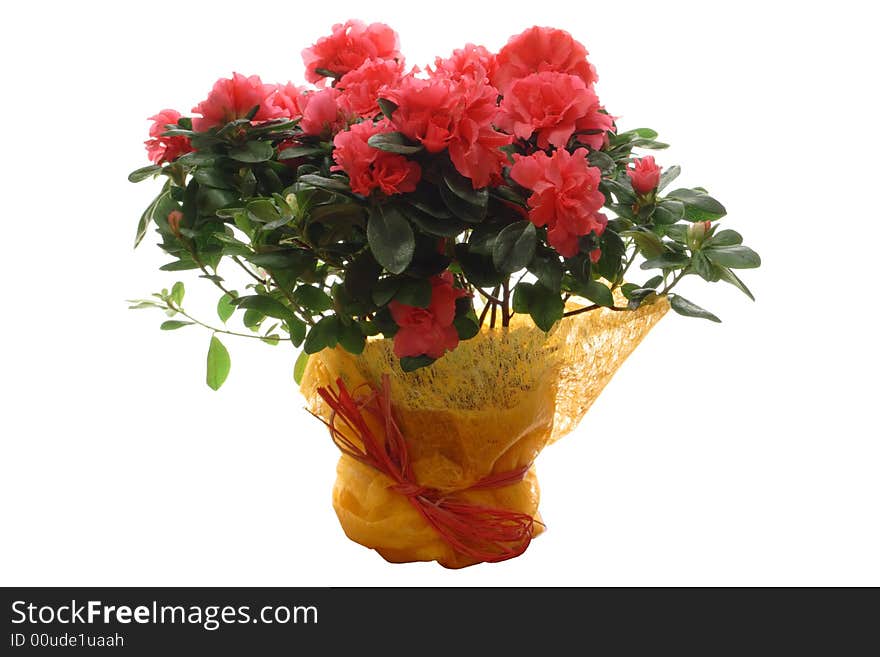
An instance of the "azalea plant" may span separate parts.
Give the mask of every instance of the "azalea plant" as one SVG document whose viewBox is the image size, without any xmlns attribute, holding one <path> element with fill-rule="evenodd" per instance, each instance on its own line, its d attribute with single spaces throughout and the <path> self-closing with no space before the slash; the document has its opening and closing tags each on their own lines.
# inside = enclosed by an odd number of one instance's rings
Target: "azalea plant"
<svg viewBox="0 0 880 657">
<path fill-rule="evenodd" d="M 154 116 L 146 146 L 151 165 L 132 172 L 131 181 L 160 177 L 165 185 L 140 218 L 136 246 L 154 225 L 162 249 L 173 258 L 162 270 L 193 270 L 219 290 L 218 320 L 199 319 L 185 309 L 183 283 L 133 303 L 133 308 L 159 307 L 169 315 L 163 330 L 201 324 L 212 332 L 208 358 L 208 384 L 218 389 L 229 372 L 229 355 L 218 335 L 235 334 L 303 348 L 294 370 L 301 377 L 308 355 L 337 345 L 357 355 L 371 336 L 388 337 L 404 371 L 427 366 L 482 330 L 508 327 L 515 314 L 525 315 L 544 332 L 569 316 L 604 308 L 627 313 L 664 295 L 679 314 L 719 321 L 715 315 L 672 291 L 686 275 L 726 282 L 753 297 L 734 270 L 757 267 L 761 260 L 736 231 L 720 226 L 726 209 L 703 188 L 673 188 L 679 166 L 664 167 L 639 151 L 665 149 L 652 129 L 621 130 L 595 94 L 596 73 L 585 48 L 563 30 L 533 27 L 511 38 L 497 54 L 471 43 L 424 68 L 407 68 L 395 32 L 386 25 L 347 21 L 303 51 L 308 86 L 269 84 L 237 73 L 218 81 L 190 118 L 167 108 Z M 237 313 L 245 328 L 233 331 L 226 326 Z M 244 284 L 229 283 L 235 270 Z"/>
</svg>

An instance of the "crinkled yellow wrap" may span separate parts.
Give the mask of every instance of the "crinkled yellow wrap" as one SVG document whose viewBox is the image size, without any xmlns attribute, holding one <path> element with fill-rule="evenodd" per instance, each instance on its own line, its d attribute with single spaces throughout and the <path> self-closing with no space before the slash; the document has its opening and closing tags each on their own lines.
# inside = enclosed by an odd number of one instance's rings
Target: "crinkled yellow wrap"
<svg viewBox="0 0 880 657">
<path fill-rule="evenodd" d="M 518 314 L 509 329 L 484 329 L 476 338 L 465 341 L 431 366 L 405 374 L 393 354 L 391 340 L 371 339 L 358 357 L 336 347 L 311 356 L 300 388 L 311 411 L 327 420 L 330 414 L 316 389 L 333 385 L 339 376 L 352 391 L 363 382 L 377 386 L 383 374 L 389 374 L 393 412 L 406 439 L 418 484 L 446 491 L 460 491 L 491 474 L 512 471 L 532 463 L 542 448 L 574 429 L 616 370 L 669 308 L 665 297 L 630 313 L 600 309 L 564 319 L 548 335 Z M 376 550 L 389 562 L 436 561 L 452 569 L 473 564 L 474 560 L 453 550 L 423 518 L 406 497 L 388 488 L 392 483 L 385 475 L 343 454 L 338 464 L 332 504 L 349 539 Z M 503 488 L 455 493 L 458 499 L 519 511 L 538 518 L 539 489 L 533 467 L 521 482 Z"/>
</svg>

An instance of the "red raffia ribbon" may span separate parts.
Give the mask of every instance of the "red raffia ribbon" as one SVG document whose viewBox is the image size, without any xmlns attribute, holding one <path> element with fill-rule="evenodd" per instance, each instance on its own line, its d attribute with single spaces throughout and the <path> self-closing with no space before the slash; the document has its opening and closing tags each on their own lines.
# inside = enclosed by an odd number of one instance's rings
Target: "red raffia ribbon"
<svg viewBox="0 0 880 657">
<path fill-rule="evenodd" d="M 332 410 L 329 422 L 320 418 L 329 429 L 332 439 L 342 452 L 388 476 L 394 483 L 391 489 L 404 495 L 446 542 L 458 552 L 482 562 L 499 562 L 519 556 L 527 549 L 533 536 L 536 519 L 525 513 L 454 500 L 454 494 L 469 490 L 483 490 L 506 487 L 522 481 L 530 465 L 511 471 L 489 475 L 469 487 L 455 491 L 443 491 L 419 485 L 416 481 L 409 458 L 406 442 L 392 414 L 389 379 L 385 374 L 380 390 L 364 383 L 367 392 L 354 399 L 341 379 L 336 380 L 337 392 L 322 386 L 317 391 Z M 377 420 L 384 430 L 384 440 L 373 433 L 364 417 L 365 413 Z M 335 425 L 340 419 L 361 442 L 362 447 L 342 433 Z"/>
</svg>

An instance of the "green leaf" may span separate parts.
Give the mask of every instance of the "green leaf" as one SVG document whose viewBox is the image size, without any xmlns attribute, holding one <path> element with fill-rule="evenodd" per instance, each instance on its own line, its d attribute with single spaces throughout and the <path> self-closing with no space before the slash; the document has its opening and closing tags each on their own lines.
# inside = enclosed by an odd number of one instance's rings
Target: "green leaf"
<svg viewBox="0 0 880 657">
<path fill-rule="evenodd" d="M 526 267 L 532 259 L 535 252 L 537 236 L 534 224 L 527 220 L 521 220 L 508 225 L 501 230 L 495 241 L 492 252 L 493 265 L 502 273 L 513 273 Z"/>
<path fill-rule="evenodd" d="M 256 311 L 262 314 L 262 315 L 284 320 L 296 319 L 291 310 L 279 301 L 271 297 L 263 295 L 252 295 L 239 298 L 232 302 L 238 307 Z"/>
<path fill-rule="evenodd" d="M 472 338 L 478 334 L 480 330 L 477 318 L 473 312 L 456 317 L 453 322 L 453 324 L 460 340 L 467 340 Z"/>
<path fill-rule="evenodd" d="M 761 262 L 760 256 L 754 251 L 748 247 L 740 245 L 735 246 L 717 247 L 713 245 L 702 250 L 703 252 L 710 261 L 715 264 L 733 269 L 743 269 L 756 268 L 760 266 Z"/>
<path fill-rule="evenodd" d="M 707 319 L 714 322 L 722 322 L 719 318 L 712 313 L 689 301 L 683 297 L 677 294 L 669 294 L 672 309 L 678 313 L 685 316 L 701 318 Z"/>
<path fill-rule="evenodd" d="M 206 381 L 208 386 L 216 391 L 223 385 L 229 373 L 231 366 L 231 360 L 227 349 L 214 334 L 212 337 L 207 355 L 207 366 Z"/>
<path fill-rule="evenodd" d="M 294 346 L 298 346 L 301 345 L 306 335 L 306 323 L 296 318 L 286 319 L 285 322 L 290 338 Z"/>
<path fill-rule="evenodd" d="M 150 165 L 132 171 L 128 176 L 128 180 L 133 183 L 137 183 L 154 176 L 162 170 L 162 167 L 157 165 Z"/>
<path fill-rule="evenodd" d="M 398 290 L 394 296 L 395 301 L 411 306 L 425 308 L 430 305 L 432 294 L 432 285 L 428 279 L 406 279 L 402 281 Z"/>
<path fill-rule="evenodd" d="M 419 144 L 411 144 L 401 132 L 390 132 L 388 133 L 377 133 L 368 138 L 368 145 L 382 151 L 398 154 L 412 154 L 423 150 L 423 146 Z"/>
<path fill-rule="evenodd" d="M 317 146 L 298 146 L 284 149 L 279 153 L 278 158 L 279 160 L 292 159 L 311 156 L 314 155 L 324 154 L 325 150 L 321 147 Z"/>
<path fill-rule="evenodd" d="M 546 332 L 550 330 L 558 320 L 562 318 L 564 311 L 564 303 L 559 295 L 539 288 L 533 288 L 533 292 L 529 294 L 529 312 L 535 324 L 542 330 Z"/>
<path fill-rule="evenodd" d="M 726 210 L 722 204 L 712 197 L 700 191 L 688 189 L 678 189 L 668 194 L 667 197 L 673 199 L 683 202 L 685 207 L 685 218 L 693 222 L 710 220 L 716 220 L 726 215 Z"/>
<path fill-rule="evenodd" d="M 436 360 L 425 355 L 414 357 L 404 357 L 400 359 L 400 363 L 401 369 L 405 372 L 411 372 L 420 368 L 429 366 Z"/>
<path fill-rule="evenodd" d="M 646 230 L 632 230 L 630 231 L 625 231 L 620 235 L 632 238 L 643 255 L 647 258 L 652 258 L 657 257 L 664 253 L 666 249 L 661 240 L 656 234 Z"/>
<path fill-rule="evenodd" d="M 592 280 L 581 286 L 579 286 L 577 292 L 592 302 L 605 307 L 614 307 L 614 301 L 613 295 L 610 289 L 598 281 Z"/>
<path fill-rule="evenodd" d="M 338 342 L 347 352 L 357 355 L 362 353 L 365 347 L 366 339 L 359 325 L 355 320 L 349 323 L 340 322 L 338 337 Z"/>
<path fill-rule="evenodd" d="M 674 224 L 684 217 L 685 210 L 683 202 L 672 200 L 664 200 L 655 207 L 653 217 L 654 223 L 660 225 L 670 225 Z"/>
<path fill-rule="evenodd" d="M 736 275 L 733 271 L 726 267 L 719 267 L 720 273 L 720 279 L 725 281 L 737 288 L 749 297 L 753 301 L 756 299 L 748 288 Z"/>
<path fill-rule="evenodd" d="M 681 269 L 690 263 L 690 258 L 686 255 L 674 253 L 664 253 L 663 255 L 648 259 L 641 264 L 641 269 L 645 270 L 655 268 Z"/>
<path fill-rule="evenodd" d="M 178 329 L 182 327 L 195 324 L 191 321 L 175 320 L 169 320 L 164 322 L 160 325 L 160 329 L 165 331 Z"/>
<path fill-rule="evenodd" d="M 232 296 L 225 294 L 219 298 L 217 306 L 217 314 L 223 323 L 226 323 L 228 319 L 232 316 L 235 310 L 235 307 L 232 302 Z"/>
<path fill-rule="evenodd" d="M 222 189 L 231 189 L 232 187 L 221 172 L 215 168 L 205 167 L 200 167 L 193 173 L 193 177 L 198 181 L 200 185 Z"/>
<path fill-rule="evenodd" d="M 744 239 L 742 237 L 737 231 L 729 229 L 722 230 L 710 237 L 705 243 L 705 247 L 723 247 L 740 245 Z"/>
<path fill-rule="evenodd" d="M 407 268 L 412 260 L 415 250 L 415 241 L 413 232 L 409 223 L 398 209 L 393 206 L 383 206 L 372 212 L 367 223 L 367 237 L 370 248 L 376 261 L 388 271 L 394 274 L 400 274 Z"/>
<path fill-rule="evenodd" d="M 665 170 L 661 175 L 658 187 L 658 192 L 662 191 L 666 187 L 680 175 L 682 169 L 677 165 L 673 165 Z"/>
<path fill-rule="evenodd" d="M 453 167 L 448 167 L 444 172 L 443 176 L 446 188 L 450 190 L 458 198 L 468 204 L 476 207 L 483 208 L 487 206 L 489 195 L 487 187 L 479 189 L 474 189 L 471 179 L 461 175 Z"/>
<path fill-rule="evenodd" d="M 540 285 L 553 292 L 560 292 L 563 274 L 563 269 L 558 256 L 554 251 L 546 250 L 548 251 L 537 252 L 528 267 L 530 272 L 536 276 Z"/>
<path fill-rule="evenodd" d="M 521 282 L 515 286 L 514 291 L 512 305 L 512 309 L 514 313 L 523 314 L 529 314 L 529 310 L 535 286 L 531 283 Z"/>
<path fill-rule="evenodd" d="M 275 221 L 280 218 L 280 213 L 273 203 L 267 199 L 258 199 L 247 203 L 247 212 L 249 217 L 254 221 L 261 223 L 267 223 Z"/>
<path fill-rule="evenodd" d="M 402 283 L 402 279 L 393 277 L 387 277 L 377 281 L 371 295 L 371 297 L 375 305 L 381 307 L 387 305 L 394 297 Z"/>
<path fill-rule="evenodd" d="M 383 98 L 378 98 L 378 105 L 383 114 L 389 119 L 391 119 L 393 113 L 398 107 L 398 105 L 391 101 L 387 99 Z"/>
<path fill-rule="evenodd" d="M 271 143 L 263 141 L 250 141 L 243 145 L 230 149 L 228 154 L 230 158 L 246 163 L 257 163 L 267 161 L 271 159 L 274 153 L 274 149 Z"/>
<path fill-rule="evenodd" d="M 171 298 L 179 308 L 182 305 L 185 293 L 185 288 L 182 282 L 178 281 L 173 284 L 170 295 Z"/>
<path fill-rule="evenodd" d="M 352 193 L 349 185 L 342 178 L 329 178 L 314 174 L 306 174 L 299 177 L 299 182 L 323 189 L 336 192 L 340 192 L 348 194 Z"/>
<path fill-rule="evenodd" d="M 339 339 L 340 322 L 337 316 L 329 316 L 321 319 L 313 326 L 306 336 L 303 346 L 303 350 L 308 354 L 316 353 L 326 348 L 330 348 L 335 347 Z"/>
<path fill-rule="evenodd" d="M 453 237 L 459 235 L 467 228 L 467 224 L 454 217 L 450 213 L 445 212 L 445 217 L 437 217 L 427 213 L 416 204 L 411 202 L 401 208 L 408 218 L 421 232 L 438 237 Z"/>
<path fill-rule="evenodd" d="M 304 351 L 301 351 L 295 362 L 293 373 L 294 381 L 299 385 L 300 385 L 308 363 L 309 358 L 309 354 Z"/>
<path fill-rule="evenodd" d="M 300 285 L 292 294 L 293 299 L 296 303 L 317 314 L 329 309 L 332 307 L 332 300 L 323 290 L 311 285 Z"/>
</svg>

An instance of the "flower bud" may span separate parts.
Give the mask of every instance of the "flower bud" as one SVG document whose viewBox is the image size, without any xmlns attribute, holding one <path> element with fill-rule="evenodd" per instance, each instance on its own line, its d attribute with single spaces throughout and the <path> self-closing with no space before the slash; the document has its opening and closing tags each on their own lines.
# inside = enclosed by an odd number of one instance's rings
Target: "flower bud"
<svg viewBox="0 0 880 657">
<path fill-rule="evenodd" d="M 693 251 L 700 249 L 711 227 L 711 221 L 705 221 L 701 222 L 695 222 L 688 227 L 687 234 L 688 247 Z"/>
<path fill-rule="evenodd" d="M 171 231 L 176 237 L 180 238 L 181 236 L 179 229 L 181 220 L 183 219 L 183 213 L 178 210 L 174 210 L 169 213 L 167 219 Z"/>
<path fill-rule="evenodd" d="M 627 168 L 626 173 L 630 178 L 632 186 L 636 193 L 643 196 L 650 194 L 658 187 L 661 174 L 661 169 L 655 162 L 653 156 L 648 156 L 643 158 L 635 160 L 633 168 Z"/>
</svg>

